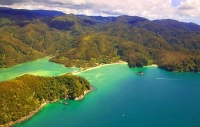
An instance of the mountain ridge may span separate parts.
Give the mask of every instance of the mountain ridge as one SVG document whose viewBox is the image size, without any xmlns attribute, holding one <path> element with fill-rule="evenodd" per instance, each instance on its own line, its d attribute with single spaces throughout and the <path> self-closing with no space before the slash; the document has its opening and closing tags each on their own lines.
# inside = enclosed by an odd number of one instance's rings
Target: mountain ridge
<svg viewBox="0 0 200 127">
<path fill-rule="evenodd" d="M 198 60 L 200 59 L 198 54 L 200 53 L 200 26 L 193 23 L 185 23 L 170 19 L 158 20 L 154 20 L 152 21 L 142 17 L 134 16 L 128 16 L 110 17 L 74 15 L 72 14 L 65 15 L 62 13 L 58 12 L 59 16 L 55 15 L 54 11 L 44 11 L 49 15 L 44 15 L 36 13 L 41 11 L 21 10 L 16 10 L 22 12 L 18 14 L 13 10 L 11 8 L 11 13 L 2 12 L 0 8 L 0 25 L 1 37 L 0 41 L 3 48 L 0 53 L 0 67 L 9 67 L 21 63 L 40 58 L 49 55 L 54 56 L 51 61 L 63 64 L 66 66 L 88 67 L 97 66 L 98 64 L 111 63 L 120 60 L 128 61 L 130 67 L 141 67 L 150 64 L 158 64 L 159 67 L 169 71 L 193 71 L 197 72 L 200 71 Z M 177 53 L 181 57 L 175 57 Z M 17 54 L 13 58 L 12 54 Z M 54 17 L 49 13 L 53 13 Z M 23 57 L 19 55 L 23 53 Z M 28 13 L 32 14 L 27 16 Z"/>
</svg>

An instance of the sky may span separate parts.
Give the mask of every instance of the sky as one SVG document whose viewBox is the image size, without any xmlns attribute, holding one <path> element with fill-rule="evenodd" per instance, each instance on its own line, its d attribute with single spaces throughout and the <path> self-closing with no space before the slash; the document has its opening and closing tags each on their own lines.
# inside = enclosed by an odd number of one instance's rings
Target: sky
<svg viewBox="0 0 200 127">
<path fill-rule="evenodd" d="M 115 16 L 124 15 L 137 16 L 144 17 L 151 20 L 158 19 L 173 19 L 185 22 L 192 22 L 196 23 L 200 25 L 200 0 L 0 0 L 0 7 L 9 7 L 17 9 L 28 9 L 33 10 L 37 9 L 50 10 L 56 10 L 61 11 L 67 14 L 75 14 L 93 16 Z"/>
</svg>

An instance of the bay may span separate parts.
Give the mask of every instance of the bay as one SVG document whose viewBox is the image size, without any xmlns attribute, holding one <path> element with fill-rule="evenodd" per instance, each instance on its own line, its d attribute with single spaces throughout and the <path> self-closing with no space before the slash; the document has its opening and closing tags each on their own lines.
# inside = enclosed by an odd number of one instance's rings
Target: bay
<svg viewBox="0 0 200 127">
<path fill-rule="evenodd" d="M 111 64 L 113 65 L 103 66 L 77 74 L 84 77 L 93 85 L 93 89 L 82 101 L 77 101 L 67 100 L 70 106 L 63 105 L 58 102 L 51 104 L 47 104 L 41 111 L 25 122 L 15 125 L 17 127 L 57 127 L 75 127 L 79 126 L 84 127 L 114 127 L 118 126 L 129 127 L 156 127 L 158 126 L 167 127 L 171 126 L 176 127 L 196 127 L 200 126 L 200 74 L 196 73 L 173 73 L 162 70 L 156 67 L 130 68 L 125 64 Z M 137 71 L 142 71 L 144 75 L 137 75 Z M 48 75 L 60 75 L 52 71 L 52 74 L 48 73 Z M 57 70 L 56 67 L 53 69 Z"/>
<path fill-rule="evenodd" d="M 67 68 L 62 65 L 51 62 L 49 62 L 50 57 L 44 57 L 46 58 L 39 59 L 34 61 L 21 64 L 14 66 L 10 68 L 6 68 L 0 69 L 0 81 L 4 81 L 9 80 L 14 78 L 25 74 L 29 74 L 41 76 L 58 76 L 65 73 L 77 71 L 79 69 L 77 68 Z"/>
</svg>

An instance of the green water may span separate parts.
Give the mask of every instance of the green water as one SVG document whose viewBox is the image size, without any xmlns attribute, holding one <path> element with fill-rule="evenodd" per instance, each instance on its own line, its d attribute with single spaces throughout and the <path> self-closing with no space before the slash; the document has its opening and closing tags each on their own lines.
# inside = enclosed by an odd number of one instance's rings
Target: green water
<svg viewBox="0 0 200 127">
<path fill-rule="evenodd" d="M 73 72 L 79 69 L 77 68 L 67 68 L 62 65 L 51 62 L 49 62 L 50 57 L 46 57 L 42 59 L 41 59 L 31 62 L 20 64 L 15 66 L 11 68 L 0 69 L 0 81 L 3 81 L 15 78 L 16 77 L 25 74 L 30 74 L 42 76 L 56 76 L 69 72 Z"/>
<path fill-rule="evenodd" d="M 126 64 L 116 64 L 102 67 L 80 73 L 79 75 L 88 79 L 93 86 L 93 91 L 86 96 L 84 100 L 78 101 L 74 101 L 68 100 L 70 105 L 68 106 L 59 103 L 59 102 L 47 105 L 42 110 L 29 120 L 20 124 L 16 125 L 16 127 L 85 127 L 116 127 L 120 126 L 125 127 L 200 127 L 200 74 L 196 73 L 172 73 L 153 67 L 149 67 L 137 69 L 130 69 Z M 137 75 L 137 71 L 143 71 L 145 75 Z"/>
</svg>

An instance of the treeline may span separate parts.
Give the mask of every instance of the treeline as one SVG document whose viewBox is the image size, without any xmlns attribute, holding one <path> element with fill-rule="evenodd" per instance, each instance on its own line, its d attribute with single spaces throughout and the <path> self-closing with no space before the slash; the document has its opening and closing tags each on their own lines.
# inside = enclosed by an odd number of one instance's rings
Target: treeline
<svg viewBox="0 0 200 127">
<path fill-rule="evenodd" d="M 104 34 L 91 33 L 86 35 L 85 35 L 78 38 L 73 44 L 73 48 L 64 52 L 61 53 L 49 60 L 57 63 L 61 63 L 64 65 L 68 67 L 76 66 L 77 67 L 81 67 L 85 68 L 92 67 L 96 66 L 100 64 L 105 64 L 118 62 L 120 60 L 120 56 L 118 55 L 118 51 L 116 48 L 116 43 L 118 38 L 114 37 L 110 37 Z"/>
<path fill-rule="evenodd" d="M 33 111 L 39 108 L 42 103 L 50 101 L 53 101 L 57 99 L 61 99 L 65 98 L 74 99 L 81 96 L 82 95 L 84 95 L 84 91 L 90 90 L 91 86 L 89 82 L 83 78 L 78 76 L 75 76 L 70 74 L 66 74 L 61 76 L 55 77 L 46 77 L 29 75 L 25 75 L 8 81 L 0 82 L 0 115 L 0 125 L 15 121 L 23 117 L 28 115 Z"/>
<path fill-rule="evenodd" d="M 165 70 L 173 72 L 200 72 L 200 58 L 199 56 L 193 57 L 195 56 L 186 56 L 188 55 L 183 56 L 180 54 L 175 53 L 173 54 L 161 56 L 165 58 L 162 59 L 162 58 L 158 60 L 158 67 Z"/>
</svg>

